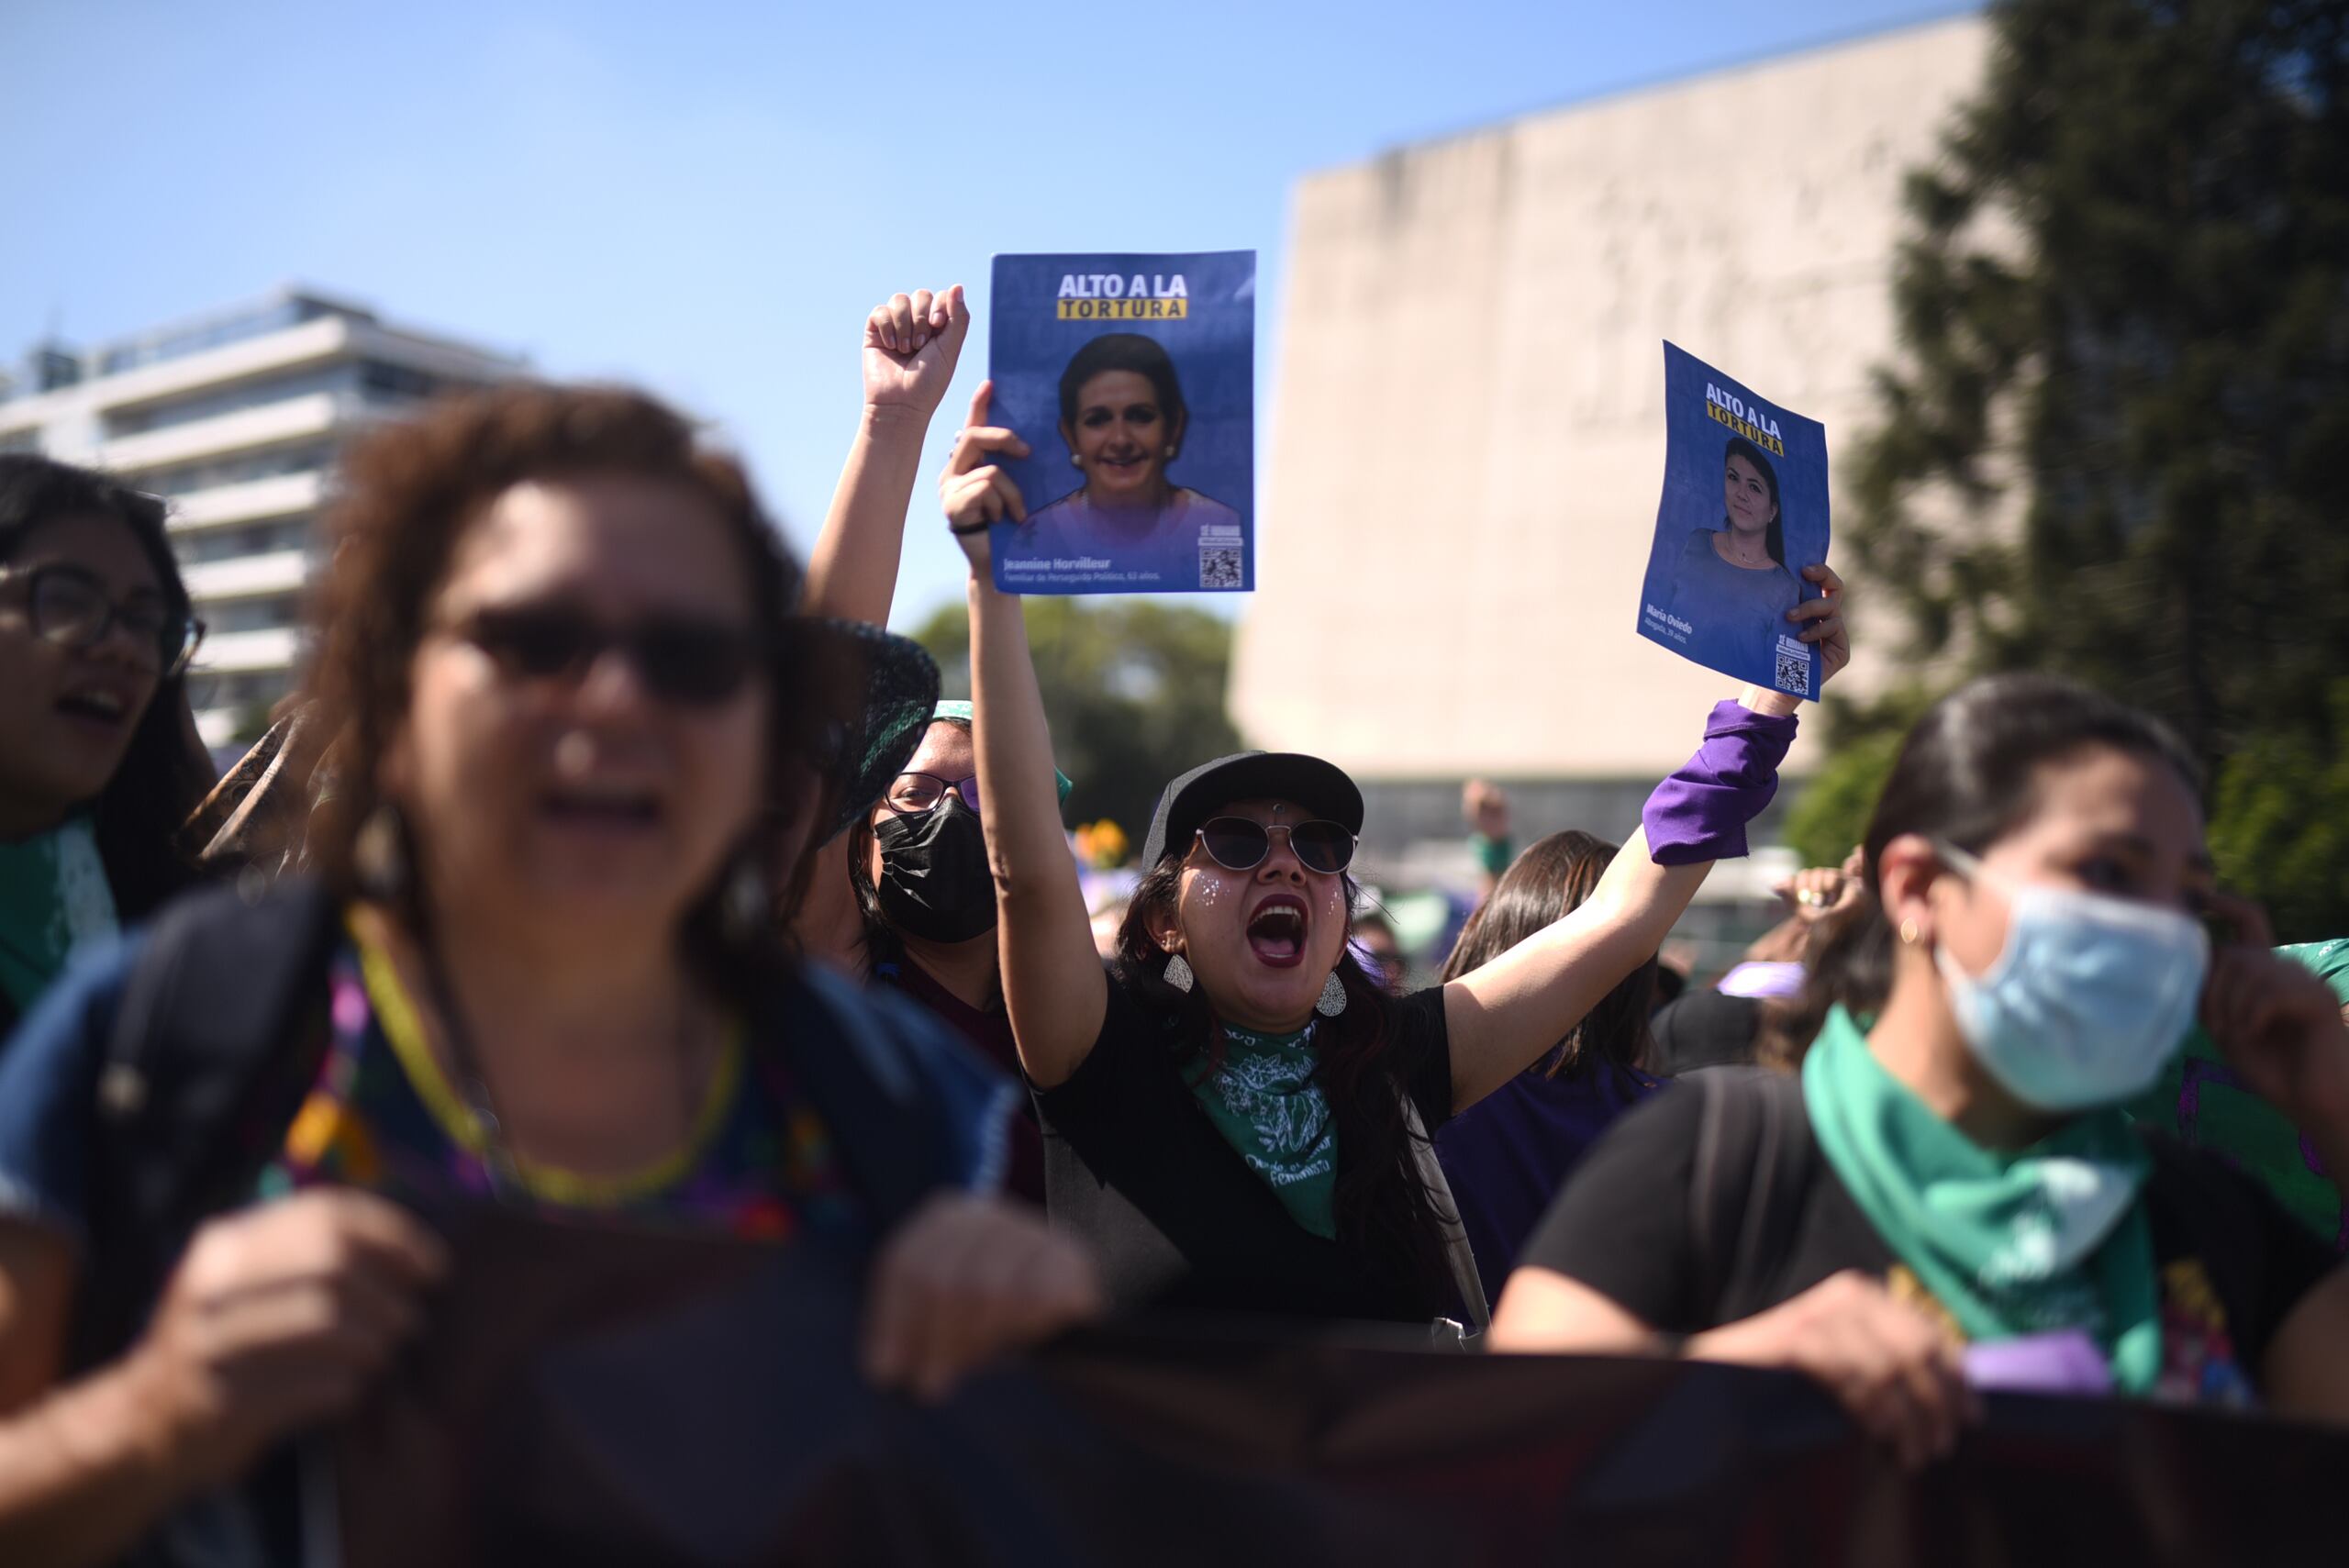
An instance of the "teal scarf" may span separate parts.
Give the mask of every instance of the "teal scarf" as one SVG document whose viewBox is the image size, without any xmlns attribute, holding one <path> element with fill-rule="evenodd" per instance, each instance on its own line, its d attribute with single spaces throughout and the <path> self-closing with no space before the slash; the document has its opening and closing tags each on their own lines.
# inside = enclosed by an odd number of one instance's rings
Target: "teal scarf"
<svg viewBox="0 0 2349 1568">
<path fill-rule="evenodd" d="M 1269 1036 L 1224 1026 L 1221 1070 L 1192 1082 L 1191 1088 L 1212 1124 L 1258 1176 L 1266 1182 L 1297 1224 L 1317 1236 L 1334 1240 L 1335 1133 L 1325 1095 L 1316 1077 L 1319 1062 L 1311 1045 L 1311 1025 L 1295 1035 Z"/>
<path fill-rule="evenodd" d="M 21 1016 L 59 976 L 73 951 L 82 944 L 114 933 L 117 928 L 117 913 L 93 828 L 87 817 L 75 817 L 51 831 L 14 842 L 0 842 L 0 987 Z"/>
<path fill-rule="evenodd" d="M 2141 1194 L 2151 1167 L 2148 1153 L 2118 1108 L 2083 1115 L 2032 1148 L 2011 1153 L 1982 1149 L 1938 1117 L 1879 1064 L 1856 1023 L 1841 1008 L 1834 1009 L 1803 1062 L 1801 1086 L 1820 1151 L 1878 1233 L 1973 1340 L 1991 1340 L 2065 1329 L 2086 1331 L 2105 1349 L 2117 1387 L 2136 1394 L 2151 1389 L 2161 1368 L 2162 1346 L 2150 1226 Z"/>
</svg>

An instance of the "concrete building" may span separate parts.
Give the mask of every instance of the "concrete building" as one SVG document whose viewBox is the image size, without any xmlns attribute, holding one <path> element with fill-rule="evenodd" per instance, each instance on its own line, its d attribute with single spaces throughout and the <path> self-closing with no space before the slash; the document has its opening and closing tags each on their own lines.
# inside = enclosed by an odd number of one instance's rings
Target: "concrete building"
<svg viewBox="0 0 2349 1568">
<path fill-rule="evenodd" d="M 1708 704 L 1734 687 L 1635 635 L 1636 603 L 1655 523 L 1664 450 L 1661 340 L 1669 339 L 1784 405 L 1824 422 L 1834 456 L 1876 419 L 1869 373 L 1896 356 L 1890 276 L 1903 231 L 1902 178 L 1933 158 L 1953 108 L 1981 82 L 1991 39 L 1984 20 L 1965 16 L 1556 109 L 1309 176 L 1296 188 L 1259 533 L 1259 584 L 1238 632 L 1230 701 L 1251 743 L 1323 753 L 1357 773 L 1372 799 L 1366 853 L 1393 862 L 1415 843 L 1457 845 L 1459 780 L 1478 773 L 1512 781 L 1523 838 L 1562 826 L 1627 834 L 1648 786 L 1688 755 Z M 1888 677 L 1888 631 L 1870 637 L 1865 581 L 1853 584 L 1862 651 L 1853 687 Z"/>
<path fill-rule="evenodd" d="M 0 450 L 34 451 L 106 471 L 172 503 L 169 527 L 198 616 L 208 627 L 190 685 L 205 740 L 218 748 L 252 728 L 258 716 L 284 694 L 296 662 L 300 594 L 313 561 L 314 524 L 328 489 L 337 444 L 354 430 L 439 392 L 485 384 L 523 373 L 521 360 L 448 339 L 383 324 L 371 310 L 306 290 L 285 290 L 255 304 L 160 328 L 83 351 L 48 344 L 34 350 L 22 384 L 0 383 Z"/>
</svg>

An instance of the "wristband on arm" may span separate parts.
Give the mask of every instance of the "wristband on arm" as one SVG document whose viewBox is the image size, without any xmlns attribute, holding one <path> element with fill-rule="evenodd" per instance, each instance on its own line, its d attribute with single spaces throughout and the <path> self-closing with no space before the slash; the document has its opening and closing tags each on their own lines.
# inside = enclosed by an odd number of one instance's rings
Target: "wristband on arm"
<svg viewBox="0 0 2349 1568">
<path fill-rule="evenodd" d="M 1796 717 L 1760 715 L 1731 699 L 1718 703 L 1708 717 L 1704 741 L 1691 760 L 1655 787 L 1642 809 L 1642 822 L 1653 862 L 1661 865 L 1681 865 L 1744 856 L 1748 851 L 1744 827 L 1775 798 L 1778 768 L 1798 728 Z"/>
</svg>

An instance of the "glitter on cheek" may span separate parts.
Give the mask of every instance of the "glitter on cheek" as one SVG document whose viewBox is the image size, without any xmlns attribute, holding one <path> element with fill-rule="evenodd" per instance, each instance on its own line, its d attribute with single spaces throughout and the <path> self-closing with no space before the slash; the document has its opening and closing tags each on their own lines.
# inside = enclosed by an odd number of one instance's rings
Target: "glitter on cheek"
<svg viewBox="0 0 2349 1568">
<path fill-rule="evenodd" d="M 1198 901 L 1202 908 L 1213 908 L 1218 902 L 1222 892 L 1222 885 L 1219 880 L 1202 876 L 1197 884 Z"/>
</svg>

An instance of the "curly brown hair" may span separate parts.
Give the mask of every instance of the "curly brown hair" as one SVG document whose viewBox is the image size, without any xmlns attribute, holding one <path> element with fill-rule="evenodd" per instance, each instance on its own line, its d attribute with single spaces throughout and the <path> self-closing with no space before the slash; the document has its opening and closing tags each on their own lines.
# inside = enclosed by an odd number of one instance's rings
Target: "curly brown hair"
<svg viewBox="0 0 2349 1568">
<path fill-rule="evenodd" d="M 409 706 L 409 667 L 461 535 L 501 494 L 524 482 L 614 473 L 676 484 L 707 500 L 726 526 L 740 559 L 764 647 L 769 700 L 767 812 L 750 851 L 772 866 L 785 824 L 826 821 L 831 807 L 821 771 L 802 765 L 838 716 L 825 713 L 839 687 L 815 639 L 796 635 L 792 615 L 803 576 L 736 461 L 698 445 L 688 421 L 657 401 L 629 389 L 519 384 L 437 401 L 414 418 L 378 427 L 352 442 L 341 460 L 342 494 L 327 520 L 331 561 L 309 607 L 313 648 L 300 695 L 317 720 L 306 727 L 331 778 L 307 829 L 311 864 L 341 897 L 358 894 L 357 839 L 380 805 L 379 766 Z M 719 890 L 710 889 L 688 923 L 688 947 L 711 958 Z M 806 856 L 777 903 L 785 917 L 805 883 Z"/>
</svg>

